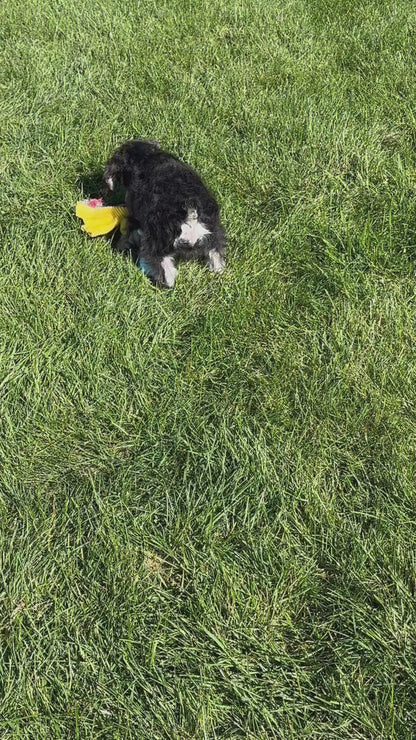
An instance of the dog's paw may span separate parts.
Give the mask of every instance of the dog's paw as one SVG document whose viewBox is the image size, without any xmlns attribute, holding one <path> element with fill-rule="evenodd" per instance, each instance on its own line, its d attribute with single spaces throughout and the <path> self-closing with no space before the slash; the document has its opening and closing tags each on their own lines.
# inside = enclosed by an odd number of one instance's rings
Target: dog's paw
<svg viewBox="0 0 416 740">
<path fill-rule="evenodd" d="M 222 273 L 225 269 L 225 260 L 223 256 L 216 250 L 210 250 L 208 258 L 208 268 L 210 272 L 217 273 Z"/>
</svg>

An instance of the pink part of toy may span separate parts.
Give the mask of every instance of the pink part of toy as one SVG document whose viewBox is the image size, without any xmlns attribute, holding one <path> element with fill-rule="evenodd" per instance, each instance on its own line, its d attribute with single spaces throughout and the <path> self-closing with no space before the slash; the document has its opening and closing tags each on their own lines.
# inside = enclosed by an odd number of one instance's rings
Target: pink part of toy
<svg viewBox="0 0 416 740">
<path fill-rule="evenodd" d="M 91 199 L 88 201 L 88 205 L 93 208 L 102 207 L 103 203 L 103 202 L 102 198 L 94 198 L 96 199 Z"/>
</svg>

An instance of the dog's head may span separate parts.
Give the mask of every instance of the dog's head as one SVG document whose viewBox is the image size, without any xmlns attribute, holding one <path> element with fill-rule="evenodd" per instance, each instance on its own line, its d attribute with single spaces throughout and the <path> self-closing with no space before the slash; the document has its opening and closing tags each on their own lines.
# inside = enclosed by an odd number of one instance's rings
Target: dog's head
<svg viewBox="0 0 416 740">
<path fill-rule="evenodd" d="M 161 149 L 158 142 L 154 140 L 129 140 L 118 147 L 107 163 L 104 172 L 104 179 L 109 189 L 113 191 L 118 185 L 128 189 L 130 183 L 133 170 L 138 170 L 145 160 Z"/>
</svg>

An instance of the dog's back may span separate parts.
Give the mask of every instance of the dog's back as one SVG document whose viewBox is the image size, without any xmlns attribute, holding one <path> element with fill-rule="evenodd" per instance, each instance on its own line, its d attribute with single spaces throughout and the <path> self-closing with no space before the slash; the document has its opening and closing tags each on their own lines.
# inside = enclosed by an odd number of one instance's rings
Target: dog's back
<svg viewBox="0 0 416 740">
<path fill-rule="evenodd" d="M 133 217 L 141 221 L 140 214 L 146 216 L 157 211 L 159 216 L 163 216 L 163 220 L 171 220 L 177 218 L 180 224 L 186 218 L 190 210 L 195 210 L 199 218 L 212 227 L 218 215 L 218 208 L 214 198 L 195 171 L 189 166 L 172 155 L 161 150 L 156 142 L 131 140 L 125 143 L 118 148 L 107 165 L 104 177 L 111 190 L 118 184 L 123 186 L 127 192 L 127 206 Z"/>
</svg>

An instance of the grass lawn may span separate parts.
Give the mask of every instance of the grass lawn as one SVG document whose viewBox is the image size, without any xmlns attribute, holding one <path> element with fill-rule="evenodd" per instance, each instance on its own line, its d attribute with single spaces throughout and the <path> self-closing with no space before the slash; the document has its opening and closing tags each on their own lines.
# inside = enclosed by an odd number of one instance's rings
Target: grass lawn
<svg viewBox="0 0 416 740">
<path fill-rule="evenodd" d="M 142 740 L 401 739 L 416 737 L 416 300 L 416 9 L 413 0 L 88 0 L 3 0 L 0 17 L 0 738 L 22 740 L 105 738 Z M 219 277 L 196 265 L 181 265 L 175 291 L 155 290 L 132 263 L 112 251 L 105 239 L 88 240 L 74 216 L 75 202 L 84 194 L 116 145 L 131 137 L 153 137 L 199 170 L 218 197 L 228 235 L 228 271 Z"/>
</svg>

